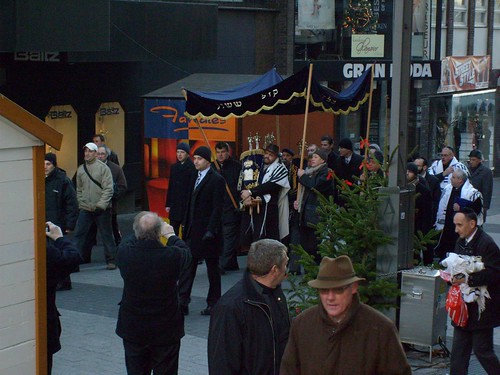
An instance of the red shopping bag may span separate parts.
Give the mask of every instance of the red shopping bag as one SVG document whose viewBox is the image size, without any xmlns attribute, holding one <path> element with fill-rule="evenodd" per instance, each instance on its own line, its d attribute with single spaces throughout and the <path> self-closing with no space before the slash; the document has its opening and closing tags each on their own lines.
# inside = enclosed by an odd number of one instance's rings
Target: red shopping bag
<svg viewBox="0 0 500 375">
<path fill-rule="evenodd" d="M 467 325 L 468 317 L 468 313 L 467 306 L 462 297 L 462 294 L 459 285 L 452 285 L 448 293 L 446 301 L 446 309 L 450 317 L 455 324 L 460 327 L 464 327 Z"/>
</svg>

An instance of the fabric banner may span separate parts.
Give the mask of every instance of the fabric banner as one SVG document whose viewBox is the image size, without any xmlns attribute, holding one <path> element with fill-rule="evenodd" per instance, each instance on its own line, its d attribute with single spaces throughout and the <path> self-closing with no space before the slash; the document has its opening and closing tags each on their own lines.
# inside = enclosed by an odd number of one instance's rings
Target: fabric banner
<svg viewBox="0 0 500 375">
<path fill-rule="evenodd" d="M 309 29 L 314 30 L 335 29 L 335 4 L 334 0 L 298 0 L 298 18 L 297 29 Z"/>
<path fill-rule="evenodd" d="M 303 114 L 305 111 L 306 95 L 309 71 L 309 67 L 305 67 L 299 72 L 276 84 L 265 88 L 260 91 L 253 92 L 243 85 L 237 90 L 232 90 L 232 95 L 227 95 L 221 100 L 222 95 L 218 92 L 209 93 L 205 92 L 192 92 L 186 89 L 186 116 L 193 118 L 206 118 L 210 119 L 219 118 L 225 119 L 232 118 L 239 118 L 260 113 L 264 114 L 283 115 Z M 312 78 L 309 111 L 322 111 L 337 114 L 346 114 L 357 109 L 368 99 L 372 73 L 372 67 L 368 67 L 361 76 L 346 89 L 339 93 L 320 84 L 316 79 Z M 251 81 L 250 86 L 254 87 Z"/>
<path fill-rule="evenodd" d="M 439 93 L 454 92 L 458 91 L 475 90 L 488 88 L 489 82 L 489 72 L 491 68 L 491 58 L 488 54 L 487 56 L 446 57 L 442 59 L 440 88 L 436 91 Z"/>
</svg>

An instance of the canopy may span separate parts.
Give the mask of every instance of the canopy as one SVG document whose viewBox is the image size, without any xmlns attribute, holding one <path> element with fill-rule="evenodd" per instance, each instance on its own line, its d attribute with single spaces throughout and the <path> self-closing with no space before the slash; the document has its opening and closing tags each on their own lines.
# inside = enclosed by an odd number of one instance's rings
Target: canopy
<svg viewBox="0 0 500 375">
<path fill-rule="evenodd" d="M 306 97 L 309 69 L 307 66 L 297 73 L 285 79 L 278 75 L 273 69 L 256 80 L 229 90 L 214 92 L 198 92 L 186 90 L 186 117 L 207 119 L 218 118 L 227 119 L 233 117 L 239 118 L 260 113 L 265 114 L 280 115 L 303 114 L 305 110 Z M 323 111 L 338 114 L 346 114 L 357 109 L 369 98 L 372 68 L 370 67 L 355 81 L 346 89 L 339 93 L 322 85 L 312 76 L 309 111 Z"/>
</svg>

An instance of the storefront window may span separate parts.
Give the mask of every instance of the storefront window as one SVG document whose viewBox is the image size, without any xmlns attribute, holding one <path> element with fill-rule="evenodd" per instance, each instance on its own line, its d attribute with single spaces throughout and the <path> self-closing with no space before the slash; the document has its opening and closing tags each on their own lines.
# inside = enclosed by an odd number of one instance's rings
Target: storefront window
<svg viewBox="0 0 500 375">
<path fill-rule="evenodd" d="M 478 27 L 485 27 L 487 22 L 487 0 L 476 0 L 475 9 L 475 26 Z"/>
<path fill-rule="evenodd" d="M 496 28 L 500 28 L 500 0 L 496 0 L 494 10 L 494 27 Z"/>
<path fill-rule="evenodd" d="M 454 26 L 457 27 L 463 27 L 467 26 L 467 16 L 468 0 L 455 0 L 454 15 Z"/>
<path fill-rule="evenodd" d="M 494 149 L 495 103 L 495 90 L 483 90 L 483 91 L 459 93 L 448 96 L 433 97 L 431 101 L 431 124 L 433 125 L 436 136 L 435 153 L 434 157 L 437 157 L 442 147 L 446 145 L 453 147 L 460 161 L 467 162 L 470 151 L 474 149 L 478 149 L 482 151 L 485 165 L 492 168 L 494 167 Z"/>
</svg>

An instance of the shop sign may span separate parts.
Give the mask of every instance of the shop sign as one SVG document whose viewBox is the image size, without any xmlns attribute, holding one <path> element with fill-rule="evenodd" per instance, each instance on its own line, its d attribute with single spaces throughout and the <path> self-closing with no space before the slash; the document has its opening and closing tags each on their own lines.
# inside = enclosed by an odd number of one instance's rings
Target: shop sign
<svg viewBox="0 0 500 375">
<path fill-rule="evenodd" d="M 361 76 L 366 69 L 373 65 L 374 67 L 374 79 L 381 79 L 392 78 L 392 73 L 393 63 L 378 63 L 374 64 L 366 63 L 345 63 L 342 71 L 344 79 L 355 79 Z M 410 64 L 410 76 L 415 79 L 429 79 L 433 77 L 432 63 L 415 63 Z"/>
<path fill-rule="evenodd" d="M 41 62 L 60 62 L 62 61 L 60 52 L 41 52 L 37 51 L 35 52 L 14 52 L 14 61 L 20 61 Z"/>
<path fill-rule="evenodd" d="M 384 35 L 368 34 L 353 34 L 351 37 L 351 56 L 354 58 L 382 57 L 384 57 Z"/>
<path fill-rule="evenodd" d="M 454 92 L 458 91 L 475 90 L 488 88 L 489 82 L 489 73 L 491 66 L 491 58 L 488 54 L 487 56 L 474 56 L 452 57 L 446 57 L 441 60 L 441 77 L 440 86 L 437 91 L 439 93 Z"/>
</svg>

